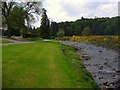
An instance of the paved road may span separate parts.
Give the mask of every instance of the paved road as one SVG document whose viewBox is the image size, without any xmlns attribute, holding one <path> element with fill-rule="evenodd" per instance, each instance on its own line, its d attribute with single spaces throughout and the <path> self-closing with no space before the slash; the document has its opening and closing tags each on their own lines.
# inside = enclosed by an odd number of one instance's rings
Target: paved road
<svg viewBox="0 0 120 90">
<path fill-rule="evenodd" d="M 102 88 L 118 88 L 118 84 L 120 83 L 120 78 L 118 77 L 120 74 L 120 70 L 118 68 L 118 52 L 113 50 L 108 49 L 98 46 L 94 46 L 96 45 L 82 43 L 74 42 L 66 41 L 62 41 L 62 43 L 68 45 L 72 46 L 76 48 L 80 54 L 80 56 L 82 59 L 87 70 L 92 73 L 92 75 L 94 79 L 101 89 Z"/>
</svg>

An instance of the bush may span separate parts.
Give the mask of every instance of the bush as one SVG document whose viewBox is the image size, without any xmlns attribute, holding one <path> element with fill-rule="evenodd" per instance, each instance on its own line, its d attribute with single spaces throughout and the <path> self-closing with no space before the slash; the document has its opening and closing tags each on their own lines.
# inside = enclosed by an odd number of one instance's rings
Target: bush
<svg viewBox="0 0 120 90">
<path fill-rule="evenodd" d="M 81 33 L 83 36 L 87 36 L 92 35 L 92 31 L 90 27 L 85 27 Z"/>
<path fill-rule="evenodd" d="M 63 31 L 65 30 L 60 29 L 57 33 L 57 37 L 60 38 L 64 37 L 65 32 Z"/>
</svg>

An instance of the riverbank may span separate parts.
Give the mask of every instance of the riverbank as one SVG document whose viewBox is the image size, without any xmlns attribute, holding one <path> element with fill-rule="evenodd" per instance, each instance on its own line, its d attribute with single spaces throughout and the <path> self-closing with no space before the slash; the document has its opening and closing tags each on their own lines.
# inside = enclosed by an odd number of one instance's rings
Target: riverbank
<svg viewBox="0 0 120 90">
<path fill-rule="evenodd" d="M 116 88 L 120 87 L 117 85 L 120 83 L 119 74 L 120 76 L 120 71 L 118 67 L 118 60 L 119 60 L 118 56 L 118 52 L 114 50 L 105 48 L 98 46 L 96 46 L 92 44 L 81 43 L 77 42 L 64 41 L 60 42 L 66 45 L 72 46 L 72 47 L 76 48 L 76 50 L 80 53 L 80 57 L 81 57 L 87 70 L 91 73 L 94 79 L 100 88 Z"/>
</svg>

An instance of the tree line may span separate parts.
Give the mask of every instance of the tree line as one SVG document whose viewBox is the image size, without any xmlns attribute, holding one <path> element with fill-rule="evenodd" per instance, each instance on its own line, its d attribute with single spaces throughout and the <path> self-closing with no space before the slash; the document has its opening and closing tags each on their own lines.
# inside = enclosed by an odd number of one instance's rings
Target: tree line
<svg viewBox="0 0 120 90">
<path fill-rule="evenodd" d="M 79 36 L 83 36 L 98 35 L 120 35 L 120 30 L 119 26 L 120 22 L 120 17 L 118 16 L 114 17 L 110 17 L 112 18 L 107 17 L 103 17 L 101 18 L 97 17 L 93 18 L 88 18 L 80 17 L 82 18 L 75 21 L 74 21 L 58 22 L 60 23 L 55 22 L 51 22 L 50 26 L 46 28 L 48 29 L 46 30 L 42 30 L 45 31 L 50 32 L 46 34 L 50 35 L 49 36 L 49 38 L 54 38 L 58 36 L 63 36 L 63 35 L 67 36 L 71 36 L 75 35 Z M 39 31 L 41 31 L 41 27 L 40 27 L 36 29 Z"/>
<path fill-rule="evenodd" d="M 97 18 L 91 19 L 93 18 L 87 19 L 89 18 L 80 17 L 82 18 L 75 21 L 67 22 L 69 21 L 57 23 L 56 22 L 52 22 L 51 25 L 51 37 L 56 37 L 57 35 L 58 30 L 60 29 L 64 30 L 65 34 L 65 36 L 82 35 L 120 35 L 120 30 L 119 26 L 120 22 L 120 17 L 118 16 L 110 18 L 108 17 Z"/>
</svg>

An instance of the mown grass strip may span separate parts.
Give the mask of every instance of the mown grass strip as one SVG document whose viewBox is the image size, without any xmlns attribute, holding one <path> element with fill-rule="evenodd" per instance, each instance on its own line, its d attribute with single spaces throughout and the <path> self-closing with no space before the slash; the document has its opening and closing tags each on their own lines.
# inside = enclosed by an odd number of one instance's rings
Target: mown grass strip
<svg viewBox="0 0 120 90">
<path fill-rule="evenodd" d="M 78 60 L 78 56 L 76 52 L 73 48 L 67 47 L 69 46 L 62 46 L 62 48 L 64 47 L 65 51 L 63 52 L 59 43 L 54 41 L 44 41 L 42 42 L 38 42 L 26 44 L 21 44 L 13 45 L 3 46 L 3 59 L 2 63 L 3 77 L 3 84 L 2 82 L 3 88 L 95 88 L 97 87 L 95 83 L 84 68 L 83 66 L 79 67 L 72 67 L 75 65 L 73 65 L 68 61 L 70 58 Z M 72 55 L 70 56 L 69 54 L 71 53 Z M 76 69 L 76 68 L 80 68 L 81 69 Z"/>
</svg>

